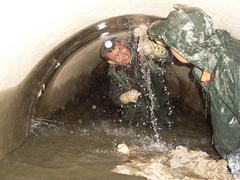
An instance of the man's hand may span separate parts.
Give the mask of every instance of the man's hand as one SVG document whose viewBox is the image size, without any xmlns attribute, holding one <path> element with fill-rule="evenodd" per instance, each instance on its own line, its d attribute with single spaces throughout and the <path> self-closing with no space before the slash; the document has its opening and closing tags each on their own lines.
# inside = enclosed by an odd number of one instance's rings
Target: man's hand
<svg viewBox="0 0 240 180">
<path fill-rule="evenodd" d="M 161 42 L 156 41 L 158 42 L 153 41 L 148 38 L 147 31 L 148 27 L 145 25 L 141 25 L 134 30 L 134 35 L 139 38 L 138 47 L 137 51 L 141 54 L 139 55 L 145 55 L 149 56 L 153 55 L 159 57 L 159 58 L 163 58 L 167 57 L 168 53 L 168 52 Z"/>
<path fill-rule="evenodd" d="M 140 94 L 137 90 L 133 89 L 131 90 L 130 90 L 120 95 L 120 99 L 121 103 L 126 104 L 128 104 L 132 102 L 132 103 L 136 103 L 138 99 L 141 94 L 141 92 Z"/>
<path fill-rule="evenodd" d="M 211 79 L 211 74 L 206 71 L 203 70 L 202 73 L 201 78 L 201 82 L 206 86 L 207 86 Z"/>
<path fill-rule="evenodd" d="M 160 41 L 154 42 L 155 41 L 150 41 L 150 42 L 152 49 L 152 53 L 156 56 L 160 58 L 164 58 L 168 56 L 168 52 L 166 48 L 164 46 Z"/>
</svg>

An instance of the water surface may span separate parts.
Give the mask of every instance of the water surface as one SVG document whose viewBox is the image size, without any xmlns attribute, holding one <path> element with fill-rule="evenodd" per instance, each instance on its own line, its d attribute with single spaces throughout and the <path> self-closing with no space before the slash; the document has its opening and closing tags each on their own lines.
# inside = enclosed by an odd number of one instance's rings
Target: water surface
<svg viewBox="0 0 240 180">
<path fill-rule="evenodd" d="M 50 119 L 33 118 L 33 135 L 26 139 L 25 143 L 18 149 L 9 155 L 0 162 L 0 179 L 5 180 L 45 180 L 92 179 L 124 179 L 128 180 L 137 179 L 145 179 L 141 177 L 130 176 L 113 173 L 112 171 L 117 165 L 125 163 L 123 158 L 116 150 L 117 144 L 124 143 L 142 152 L 151 152 L 160 153 L 177 145 L 183 145 L 195 149 L 200 149 L 206 151 L 213 157 L 218 158 L 211 144 L 211 129 L 208 125 L 208 122 L 195 115 L 190 109 L 183 109 L 176 114 L 176 126 L 169 130 L 162 130 L 160 135 L 162 140 L 159 144 L 154 141 L 154 133 L 152 129 L 137 127 L 131 127 L 126 123 L 120 122 L 117 114 L 107 109 L 91 102 L 86 105 L 83 111 L 81 106 L 74 105 Z"/>
</svg>

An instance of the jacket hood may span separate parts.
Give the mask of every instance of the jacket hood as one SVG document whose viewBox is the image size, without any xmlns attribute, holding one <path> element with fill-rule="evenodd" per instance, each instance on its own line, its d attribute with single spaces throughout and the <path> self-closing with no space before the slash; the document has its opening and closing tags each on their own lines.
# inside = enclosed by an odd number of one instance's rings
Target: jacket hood
<svg viewBox="0 0 240 180">
<path fill-rule="evenodd" d="M 215 29 L 214 30 L 212 19 L 205 13 L 201 9 L 193 7 L 181 6 L 175 6 L 175 10 L 171 12 L 165 20 L 155 21 L 149 28 L 148 32 L 151 39 L 163 41 L 165 44 L 176 51 L 187 60 L 199 68 L 207 71 L 212 74 L 220 55 L 219 51 L 222 51 L 222 43 Z"/>
</svg>

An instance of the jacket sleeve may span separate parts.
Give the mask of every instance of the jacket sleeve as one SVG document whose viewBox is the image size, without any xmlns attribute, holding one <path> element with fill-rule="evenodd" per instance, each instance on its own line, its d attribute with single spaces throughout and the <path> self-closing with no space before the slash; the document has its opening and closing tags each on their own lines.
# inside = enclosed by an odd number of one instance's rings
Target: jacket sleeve
<svg viewBox="0 0 240 180">
<path fill-rule="evenodd" d="M 231 41 L 232 53 L 233 54 L 234 54 L 235 59 L 231 73 L 233 75 L 234 79 L 235 86 L 234 87 L 234 92 L 235 92 L 233 97 L 234 101 L 234 106 L 236 114 L 236 115 L 238 119 L 239 125 L 240 123 L 240 51 L 239 53 L 240 45 L 240 40 L 234 39 Z"/>
<path fill-rule="evenodd" d="M 219 118 L 230 122 L 233 117 L 235 117 L 238 122 L 239 125 L 240 121 L 240 111 L 239 113 L 240 105 L 239 101 L 240 96 L 239 79 L 239 70 L 238 66 L 235 62 L 231 61 L 233 62 L 228 62 L 228 65 L 222 64 L 221 68 L 216 70 L 215 74 L 213 81 L 210 85 L 209 91 L 212 97 L 211 96 L 211 101 L 216 101 L 216 97 L 218 100 L 219 98 L 218 109 L 215 111 L 223 115 Z M 225 114 L 231 114 L 233 115 L 228 117 L 228 116 Z M 225 112 L 229 110 L 229 113 Z M 211 103 L 214 104 L 214 102 Z"/>
<path fill-rule="evenodd" d="M 239 60 L 240 56 L 239 49 L 240 47 L 240 43 L 236 45 L 236 44 L 231 43 L 229 48 L 232 48 L 229 50 L 222 54 L 223 60 L 221 63 L 220 68 L 219 66 L 220 70 L 217 75 L 219 78 L 219 83 L 216 84 L 216 88 L 218 88 L 218 92 L 221 98 L 228 108 L 232 113 L 235 117 L 238 122 L 239 125 L 240 123 L 240 72 L 240 64 Z M 237 47 L 238 51 L 234 51 Z"/>
<path fill-rule="evenodd" d="M 233 88 L 233 93 L 232 97 L 233 107 L 234 114 L 238 121 L 238 124 L 240 124 L 240 70 L 239 63 L 235 63 L 237 64 L 234 66 L 235 71 L 233 70 L 230 72 L 228 73 L 231 73 L 233 78 L 231 83 L 230 84 L 229 90 L 231 88 Z"/>
<path fill-rule="evenodd" d="M 121 75 L 116 72 L 113 68 L 109 68 L 111 69 L 109 70 L 108 75 L 110 79 L 110 83 L 109 94 L 111 99 L 114 103 L 115 104 L 119 106 L 123 105 L 120 100 L 120 95 L 129 90 L 129 86 L 125 83 L 123 78 L 125 77 L 121 77 Z"/>
</svg>

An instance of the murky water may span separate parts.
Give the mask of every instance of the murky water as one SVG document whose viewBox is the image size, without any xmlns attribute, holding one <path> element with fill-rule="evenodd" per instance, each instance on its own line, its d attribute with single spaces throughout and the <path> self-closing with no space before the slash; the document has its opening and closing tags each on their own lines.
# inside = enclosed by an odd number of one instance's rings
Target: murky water
<svg viewBox="0 0 240 180">
<path fill-rule="evenodd" d="M 161 131 L 161 142 L 158 144 L 152 141 L 154 135 L 153 130 L 134 127 L 130 127 L 126 124 L 118 121 L 118 115 L 95 104 L 91 102 L 83 109 L 79 106 L 75 105 L 60 113 L 54 117 L 54 120 L 44 119 L 34 119 L 34 127 L 33 131 L 34 135 L 28 138 L 23 145 L 0 162 L 0 179 L 5 180 L 43 180 L 91 179 L 124 179 L 128 180 L 137 179 L 145 179 L 141 177 L 129 176 L 111 172 L 116 166 L 125 162 L 121 155 L 116 150 L 117 144 L 124 143 L 142 152 L 152 152 L 159 153 L 169 149 L 178 145 L 182 145 L 187 146 L 193 149 L 201 149 L 207 152 L 213 157 L 218 158 L 214 150 L 211 145 L 211 133 L 207 122 L 203 120 L 197 119 L 189 109 L 184 109 L 178 113 L 176 120 L 176 129 Z"/>
</svg>

